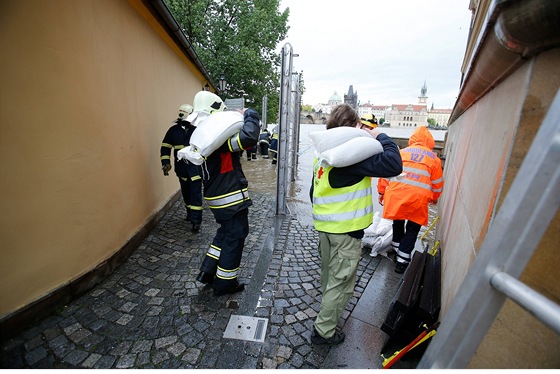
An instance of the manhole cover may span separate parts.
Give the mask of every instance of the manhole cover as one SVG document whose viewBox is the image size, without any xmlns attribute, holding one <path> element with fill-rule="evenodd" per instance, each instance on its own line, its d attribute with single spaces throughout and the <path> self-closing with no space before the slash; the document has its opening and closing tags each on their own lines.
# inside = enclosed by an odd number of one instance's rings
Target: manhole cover
<svg viewBox="0 0 560 374">
<path fill-rule="evenodd" d="M 235 315 L 231 315 L 230 319 L 223 335 L 224 338 L 252 341 L 259 342 L 264 342 L 265 335 L 268 323 L 268 319 L 262 318 L 243 316 Z"/>
</svg>

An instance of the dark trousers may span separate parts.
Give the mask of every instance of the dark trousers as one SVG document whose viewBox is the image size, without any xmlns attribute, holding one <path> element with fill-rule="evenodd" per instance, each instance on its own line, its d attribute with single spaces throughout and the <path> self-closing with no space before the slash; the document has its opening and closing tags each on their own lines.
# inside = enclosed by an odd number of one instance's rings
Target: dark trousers
<svg viewBox="0 0 560 374">
<path fill-rule="evenodd" d="M 200 179 L 193 181 L 188 177 L 179 177 L 181 191 L 186 209 L 187 209 L 187 219 L 191 221 L 194 224 L 200 224 L 202 221 L 202 180 Z"/>
<path fill-rule="evenodd" d="M 257 151 L 255 147 L 252 147 L 246 151 L 247 153 L 247 160 L 254 159 L 258 158 L 256 156 Z"/>
<path fill-rule="evenodd" d="M 421 227 L 421 225 L 409 220 L 408 221 L 402 220 L 394 220 L 392 225 L 393 231 L 393 242 L 399 243 L 398 250 L 396 251 L 397 255 L 397 261 L 408 263 L 411 261 L 411 254 L 414 249 L 416 240 Z"/>
<path fill-rule="evenodd" d="M 227 220 L 216 222 L 220 225 L 213 240 L 212 244 L 208 250 L 201 266 L 200 270 L 215 276 L 213 287 L 216 290 L 224 290 L 232 288 L 236 286 L 238 282 L 239 268 L 241 261 L 245 238 L 247 237 L 249 232 L 248 213 L 248 209 L 244 209 Z"/>
<path fill-rule="evenodd" d="M 269 145 L 266 143 L 260 143 L 260 152 L 262 156 L 267 156 L 268 154 L 268 149 Z"/>
</svg>

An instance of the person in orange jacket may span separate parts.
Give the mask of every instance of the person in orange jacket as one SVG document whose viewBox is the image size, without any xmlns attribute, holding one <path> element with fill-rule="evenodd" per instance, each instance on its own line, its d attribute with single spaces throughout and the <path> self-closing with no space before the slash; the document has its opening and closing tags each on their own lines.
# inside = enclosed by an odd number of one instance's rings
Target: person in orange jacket
<svg viewBox="0 0 560 374">
<path fill-rule="evenodd" d="M 396 262 L 395 272 L 403 274 L 411 260 L 411 256 L 420 228 L 428 225 L 428 204 L 436 204 L 443 190 L 443 173 L 440 159 L 433 151 L 435 144 L 434 138 L 426 126 L 421 126 L 413 133 L 408 142 L 409 146 L 399 151 L 403 162 L 403 171 L 407 174 L 403 177 L 390 180 L 379 178 L 377 187 L 379 195 L 379 202 L 383 207 L 383 218 L 393 220 L 393 231 L 392 248 L 396 253 Z"/>
</svg>

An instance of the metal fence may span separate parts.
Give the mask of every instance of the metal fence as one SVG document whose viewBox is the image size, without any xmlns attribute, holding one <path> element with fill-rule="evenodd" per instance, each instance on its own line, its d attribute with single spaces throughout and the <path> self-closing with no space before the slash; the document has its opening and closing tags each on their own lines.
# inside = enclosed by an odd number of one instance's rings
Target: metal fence
<svg viewBox="0 0 560 374">
<path fill-rule="evenodd" d="M 295 179 L 295 171 L 297 167 L 298 157 L 299 132 L 300 124 L 300 103 L 301 99 L 299 75 L 293 71 L 293 58 L 297 56 L 293 54 L 292 46 L 287 42 L 282 49 L 281 81 L 280 82 L 281 89 L 280 96 L 280 109 L 278 139 L 277 162 L 276 215 L 284 215 L 288 214 L 287 197 L 290 185 Z"/>
</svg>

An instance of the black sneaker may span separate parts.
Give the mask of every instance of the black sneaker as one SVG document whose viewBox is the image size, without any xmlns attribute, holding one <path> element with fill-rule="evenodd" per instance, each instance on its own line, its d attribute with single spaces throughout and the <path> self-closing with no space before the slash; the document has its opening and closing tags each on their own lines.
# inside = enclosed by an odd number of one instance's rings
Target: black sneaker
<svg viewBox="0 0 560 374">
<path fill-rule="evenodd" d="M 241 283 L 237 283 L 237 285 L 231 288 L 222 290 L 217 290 L 215 288 L 213 292 L 214 296 L 220 296 L 237 293 L 243 291 L 245 287 L 245 284 Z"/>
<path fill-rule="evenodd" d="M 395 267 L 395 272 L 399 274 L 400 274 L 404 273 L 408 266 L 408 263 L 404 263 L 398 262 L 397 263 Z"/>
<path fill-rule="evenodd" d="M 333 336 L 329 338 L 325 338 L 319 335 L 319 334 L 315 328 L 316 327 L 313 327 L 313 331 L 311 337 L 311 341 L 313 344 L 320 345 L 328 344 L 331 345 L 336 345 L 342 343 L 345 339 L 345 333 L 337 329 L 336 329 L 334 334 Z"/>
</svg>

